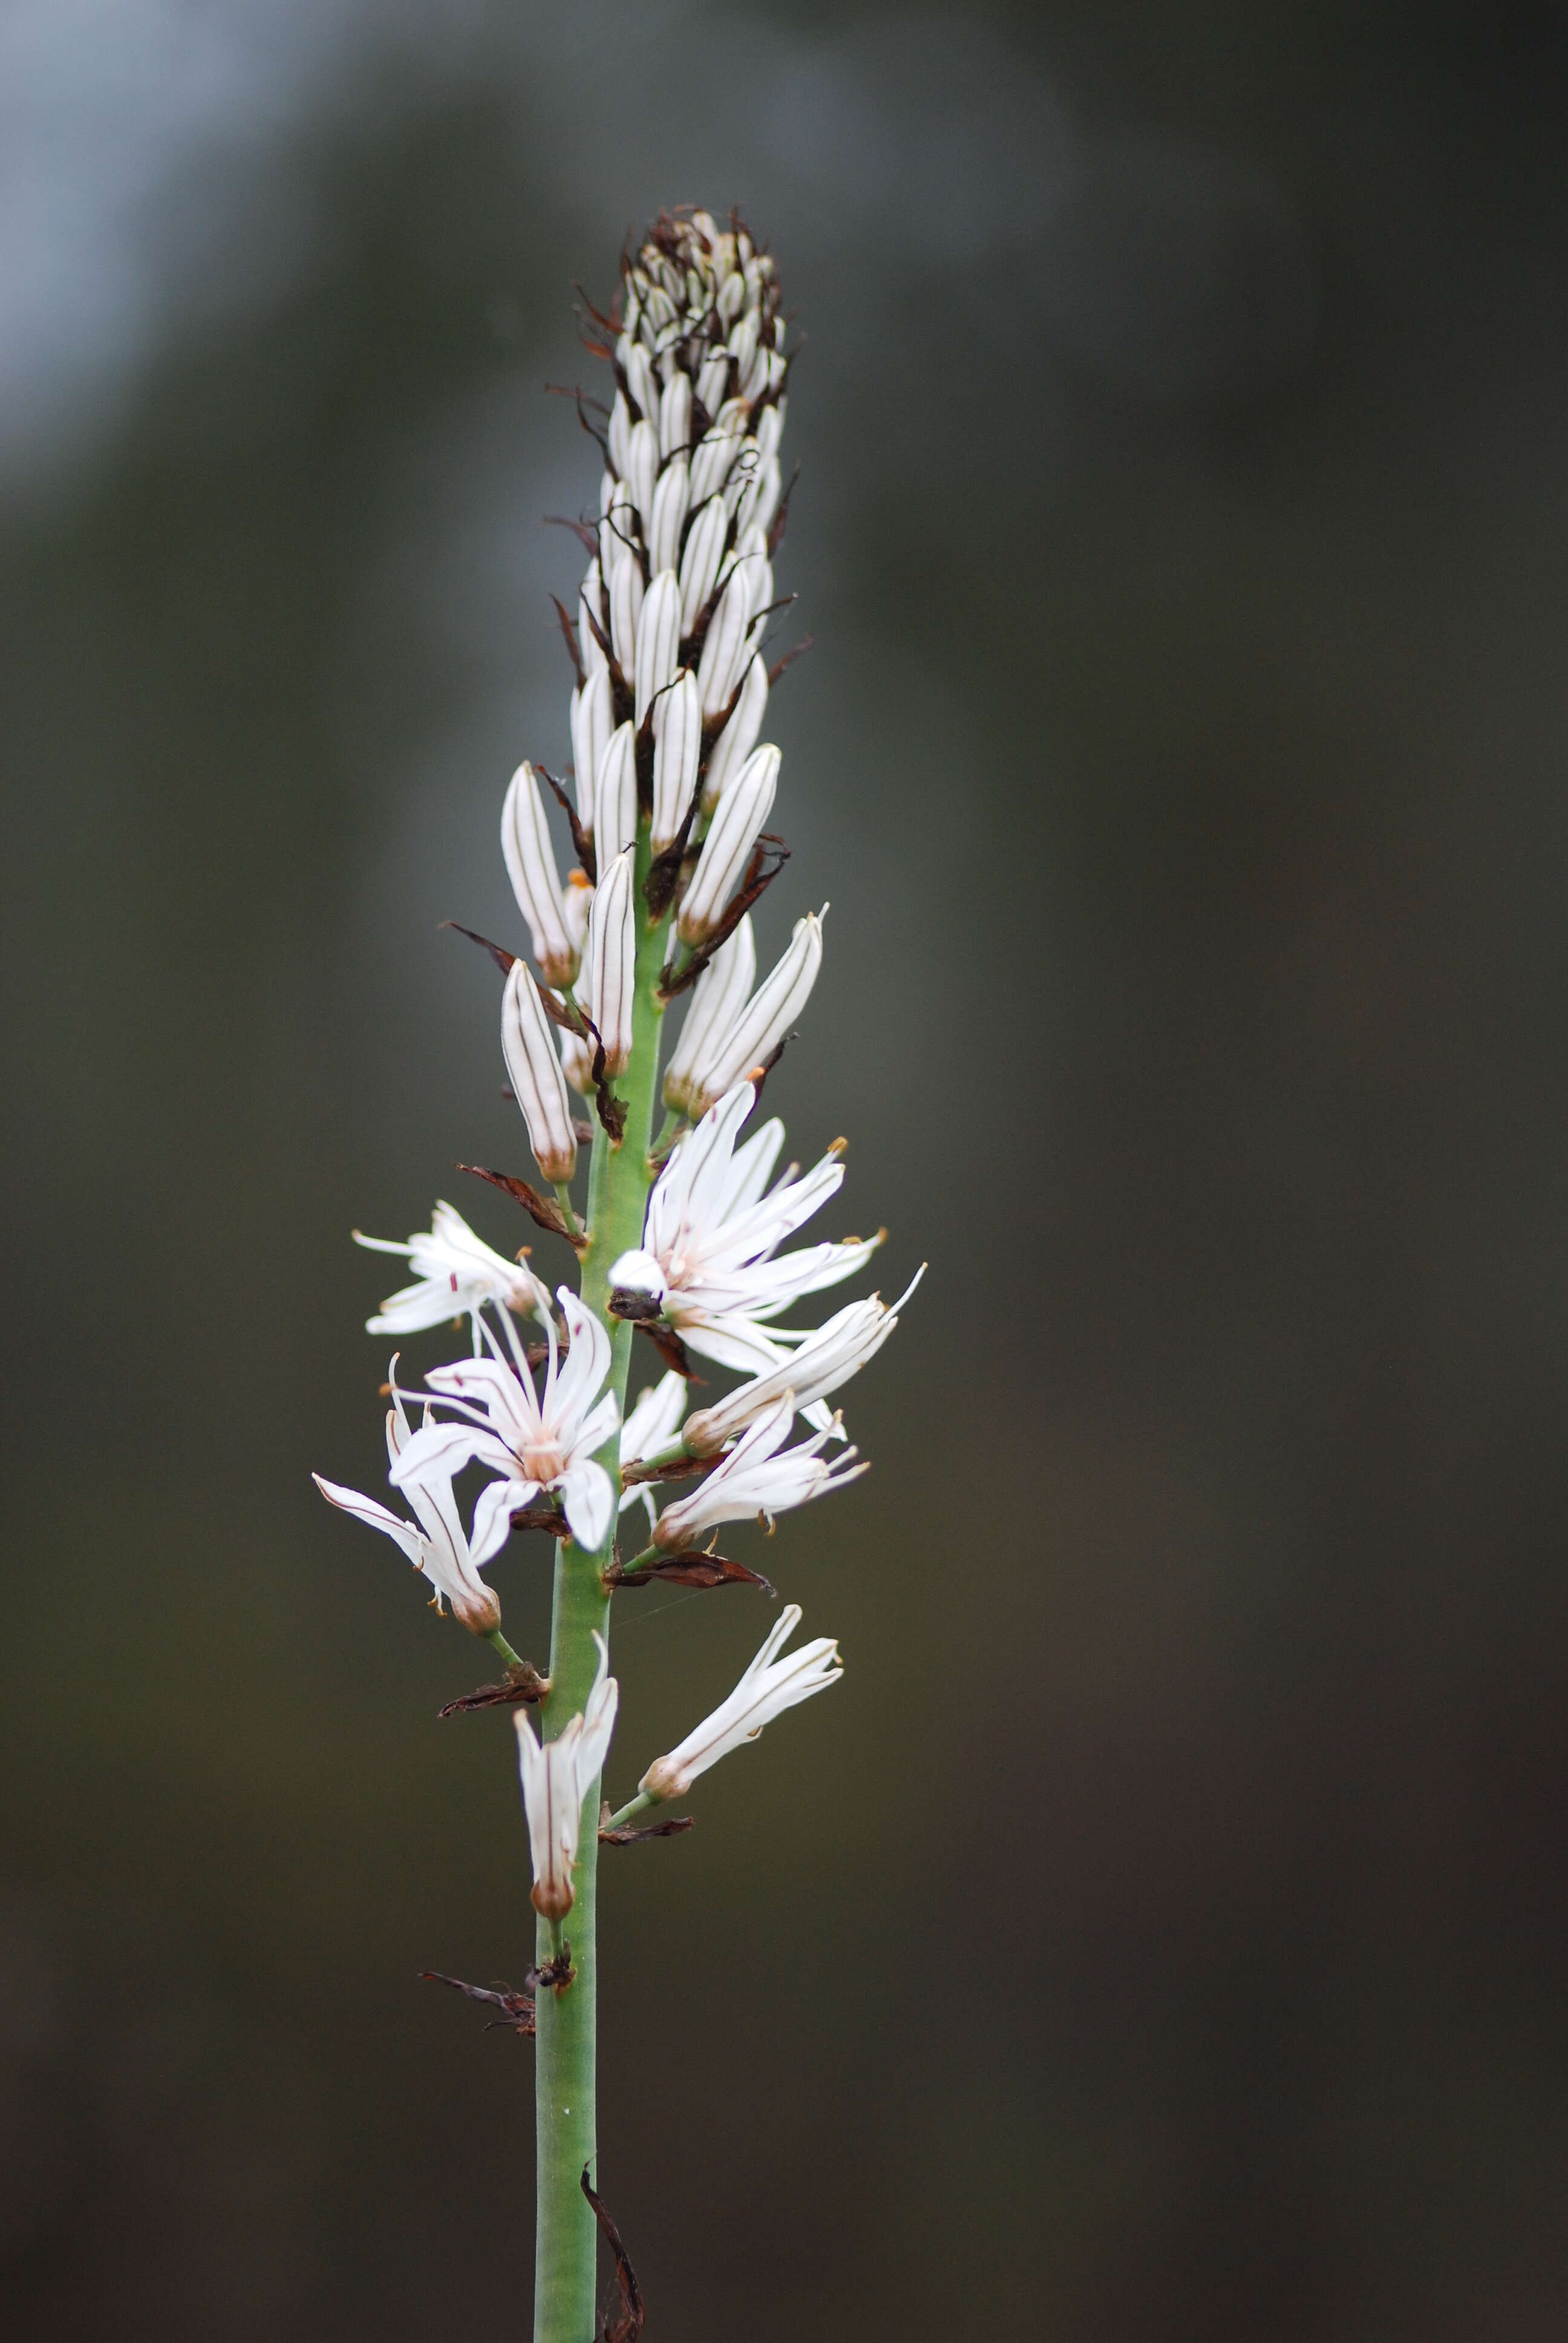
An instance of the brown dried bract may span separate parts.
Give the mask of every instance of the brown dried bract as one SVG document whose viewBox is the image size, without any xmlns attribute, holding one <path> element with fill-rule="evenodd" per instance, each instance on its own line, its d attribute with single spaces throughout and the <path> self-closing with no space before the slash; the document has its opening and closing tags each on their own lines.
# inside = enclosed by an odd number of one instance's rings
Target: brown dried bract
<svg viewBox="0 0 1568 2343">
<path fill-rule="evenodd" d="M 484 1685 L 450 1702 L 438 1711 L 438 1718 L 498 1705 L 508 1706 L 538 1704 L 548 1694 L 549 1680 L 540 1675 L 531 1663 L 522 1662 L 508 1665 L 501 1684 Z"/>
<path fill-rule="evenodd" d="M 504 975 L 508 975 L 518 956 L 482 934 L 454 920 L 444 920 L 440 925 L 475 942 L 490 954 Z"/>
<path fill-rule="evenodd" d="M 666 1366 L 692 1384 L 704 1385 L 708 1380 L 697 1372 L 691 1362 L 686 1344 L 674 1330 L 660 1323 L 638 1321 L 638 1329 L 653 1342 Z"/>
<path fill-rule="evenodd" d="M 678 974 L 671 961 L 660 972 L 658 985 L 661 997 L 668 1002 L 692 986 L 789 858 L 789 848 L 775 834 L 762 833 L 754 850 L 739 891 L 732 898 L 717 927 Z"/>
<path fill-rule="evenodd" d="M 554 1506 L 528 1504 L 515 1511 L 510 1517 L 511 1528 L 515 1531 L 538 1530 L 564 1542 L 571 1534 L 563 1513 Z"/>
<path fill-rule="evenodd" d="M 694 1827 L 694 1818 L 688 1816 L 668 1818 L 644 1826 L 626 1825 L 613 1828 L 602 1826 L 598 1829 L 598 1837 L 600 1844 L 618 1847 L 679 1835 Z M 602 1811 L 606 1816 L 609 1811 L 607 1805 Z"/>
<path fill-rule="evenodd" d="M 585 674 L 575 626 L 558 597 L 551 597 L 579 689 L 585 681 Z M 569 527 L 577 527 L 575 523 L 565 523 Z"/>
<path fill-rule="evenodd" d="M 615 2259 L 621 2308 L 614 2317 L 606 2312 L 595 2343 L 638 2343 L 645 2323 L 645 2309 L 638 2283 L 617 2227 L 603 2202 L 591 2185 L 586 2164 L 579 2183 Z"/>
<path fill-rule="evenodd" d="M 438 1972 L 419 1972 L 421 1981 L 439 1982 L 475 2001 L 498 2008 L 503 2014 L 488 2022 L 485 2030 L 508 2029 L 528 2037 L 536 2036 L 535 1994 L 539 1974 L 532 1967 L 527 1972 L 525 1986 L 517 1990 L 504 1986 L 493 1988 L 482 1987 Z"/>
<path fill-rule="evenodd" d="M 588 1241 L 579 1233 L 574 1236 L 568 1227 L 559 1203 L 554 1199 L 546 1196 L 524 1180 L 480 1166 L 459 1162 L 456 1166 L 459 1171 L 479 1178 L 511 1196 L 533 1219 L 538 1226 L 565 1239 L 580 1251 Z"/>
<path fill-rule="evenodd" d="M 567 817 L 578 860 L 590 884 L 597 884 L 597 862 L 593 844 L 583 829 L 576 809 L 560 781 L 540 764 L 534 769 L 551 789 Z M 595 628 L 596 638 L 599 631 Z M 593 622 L 589 613 L 590 627 Z"/>
<path fill-rule="evenodd" d="M 751 1584 L 772 1596 L 776 1591 L 768 1579 L 729 1558 L 702 1550 L 689 1549 L 665 1555 L 634 1568 L 611 1562 L 602 1574 L 606 1586 L 631 1589 L 658 1581 L 705 1590 L 729 1584 Z"/>
<path fill-rule="evenodd" d="M 719 1458 L 680 1455 L 662 1463 L 630 1463 L 623 1468 L 621 1475 L 623 1488 L 648 1483 L 707 1476 L 716 1466 Z"/>
</svg>

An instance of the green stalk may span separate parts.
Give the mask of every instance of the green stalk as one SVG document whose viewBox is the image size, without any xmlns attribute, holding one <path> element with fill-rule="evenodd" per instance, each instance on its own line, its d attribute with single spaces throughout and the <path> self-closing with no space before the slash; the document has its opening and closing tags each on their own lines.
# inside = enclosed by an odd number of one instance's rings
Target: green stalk
<svg viewBox="0 0 1568 2343">
<path fill-rule="evenodd" d="M 536 2054 L 537 2197 L 534 2343 L 592 2343 L 596 2321 L 597 2223 L 579 2186 L 585 2167 L 597 2182 L 597 1963 L 596 1907 L 599 1790 L 596 1783 L 584 1806 L 573 1906 L 564 1924 L 576 1976 L 563 1991 L 544 1990 L 538 1998 Z M 666 955 L 668 922 L 648 925 L 641 894 L 651 858 L 646 820 L 639 829 L 636 878 L 638 934 L 633 1061 L 613 1087 L 628 1109 L 624 1140 L 618 1149 L 597 1128 L 588 1172 L 588 1244 L 581 1256 L 581 1298 L 603 1322 L 611 1336 L 612 1362 L 608 1383 L 624 1414 L 634 1328 L 608 1316 L 608 1269 L 620 1253 L 639 1244 L 651 1175 L 648 1162 L 663 1011 L 656 983 Z M 583 1708 L 598 1667 L 593 1632 L 608 1634 L 609 1596 L 601 1579 L 609 1547 L 591 1555 L 567 1540 L 557 1547 L 550 1659 L 551 1691 L 541 1711 L 541 1732 L 550 1740 Z M 618 1435 L 614 1435 L 598 1456 L 619 1493 Z M 549 1925 L 538 1920 L 536 1959 L 542 1967 L 555 1950 Z"/>
</svg>

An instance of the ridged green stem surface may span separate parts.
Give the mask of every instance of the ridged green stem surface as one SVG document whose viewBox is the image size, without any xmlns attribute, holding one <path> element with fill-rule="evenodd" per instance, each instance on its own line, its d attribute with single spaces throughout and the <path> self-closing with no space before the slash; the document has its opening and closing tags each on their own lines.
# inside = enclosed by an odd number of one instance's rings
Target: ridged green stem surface
<svg viewBox="0 0 1568 2343">
<path fill-rule="evenodd" d="M 535 2343 L 592 2343 L 596 2322 L 597 2224 L 579 2185 L 585 2167 L 597 2186 L 597 1966 L 596 1911 L 599 1789 L 596 1783 L 585 1805 L 573 1906 L 563 1924 L 577 1976 L 563 1993 L 542 1988 L 538 2001 L 536 2053 L 537 2195 Z M 589 1169 L 587 1250 L 581 1260 L 580 1295 L 610 1331 L 613 1358 L 608 1383 L 624 1414 L 634 1328 L 608 1315 L 608 1269 L 620 1253 L 639 1244 L 651 1172 L 648 1164 L 662 1013 L 656 989 L 668 940 L 668 921 L 650 929 L 641 906 L 650 857 L 646 820 L 639 834 L 637 876 L 638 948 L 632 1061 L 613 1087 L 628 1107 L 625 1134 L 618 1149 L 598 1129 Z M 594 1555 L 566 1541 L 557 1547 L 550 1661 L 551 1691 L 540 1713 L 543 1735 L 551 1740 L 584 1707 L 598 1664 L 592 1634 L 608 1634 L 609 1599 L 600 1575 L 615 1537 L 614 1515 L 608 1546 Z M 536 1959 L 542 1968 L 555 1951 L 550 1926 L 538 1922 Z M 618 1435 L 598 1454 L 619 1493 Z"/>
</svg>

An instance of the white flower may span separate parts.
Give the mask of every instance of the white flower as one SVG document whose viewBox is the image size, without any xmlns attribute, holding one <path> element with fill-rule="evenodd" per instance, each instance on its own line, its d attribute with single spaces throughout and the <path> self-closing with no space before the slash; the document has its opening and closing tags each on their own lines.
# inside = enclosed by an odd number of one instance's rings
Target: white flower
<svg viewBox="0 0 1568 2343">
<path fill-rule="evenodd" d="M 608 1674 L 608 1649 L 602 1634 L 593 1632 L 599 1654 L 598 1670 L 584 1710 L 572 1717 L 559 1734 L 540 1746 L 523 1708 L 515 1713 L 524 1807 L 528 1828 L 534 1879 L 531 1902 L 544 1917 L 559 1922 L 576 1900 L 572 1875 L 578 1849 L 584 1806 L 593 1792 L 613 1735 L 618 1696 L 618 1684 Z"/>
<path fill-rule="evenodd" d="M 682 1066 L 685 1111 L 695 1119 L 754 1068 L 764 1063 L 789 1034 L 810 994 L 821 964 L 824 906 L 821 914 L 809 914 L 796 924 L 789 948 L 749 1001 L 737 1001 L 726 1022 L 716 1012 L 710 1027 Z M 671 1065 L 671 1075 L 685 1058 L 686 1035 L 683 1031 L 681 1047 Z M 717 962 L 718 955 L 695 989 L 700 990 Z M 678 1103 L 669 1098 L 669 1082 L 666 1085 L 667 1103 Z"/>
<path fill-rule="evenodd" d="M 370 1238 L 355 1230 L 354 1240 L 367 1249 L 406 1257 L 416 1271 L 417 1282 L 388 1296 L 366 1328 L 372 1334 L 398 1336 L 447 1323 L 467 1313 L 472 1319 L 475 1356 L 480 1350 L 478 1313 L 487 1303 L 536 1313 L 548 1323 L 549 1313 L 548 1290 L 524 1262 L 506 1260 L 483 1242 L 448 1202 L 437 1202 L 429 1232 L 416 1232 L 406 1243 Z"/>
<path fill-rule="evenodd" d="M 694 1413 L 686 1423 L 683 1437 L 689 1452 L 702 1456 L 720 1451 L 755 1417 L 792 1390 L 798 1410 L 823 1430 L 824 1401 L 867 1363 L 896 1328 L 900 1312 L 925 1272 L 923 1265 L 906 1292 L 890 1309 L 877 1295 L 847 1306 L 818 1329 L 797 1339 L 799 1345 L 784 1363 L 734 1391 L 712 1407 Z"/>
<path fill-rule="evenodd" d="M 683 1796 L 696 1778 L 733 1750 L 759 1736 L 765 1725 L 788 1708 L 836 1683 L 843 1673 L 835 1639 L 822 1638 L 805 1644 L 782 1661 L 774 1657 L 799 1622 L 801 1610 L 794 1604 L 785 1606 L 775 1626 L 728 1699 L 671 1752 L 653 1762 L 638 1786 L 646 1796 L 661 1802 Z"/>
<path fill-rule="evenodd" d="M 778 1453 L 789 1433 L 796 1413 L 795 1393 L 788 1390 L 775 1405 L 755 1418 L 738 1443 L 691 1495 L 664 1509 L 654 1531 L 654 1544 L 668 1552 L 690 1546 L 720 1523 L 759 1517 L 766 1523 L 779 1513 L 804 1503 L 869 1469 L 852 1461 L 858 1452 L 849 1447 L 829 1465 L 817 1453 L 830 1435 L 824 1430 L 792 1450 Z"/>
<path fill-rule="evenodd" d="M 551 1038 L 551 1026 L 527 964 L 518 960 L 509 970 L 503 996 L 502 1021 L 503 1052 L 513 1092 L 524 1116 L 534 1153 L 547 1179 L 555 1184 L 569 1181 L 576 1168 L 577 1146 L 568 1091 Z"/>
<path fill-rule="evenodd" d="M 699 945 L 718 926 L 726 904 L 743 877 L 757 841 L 772 809 L 780 763 L 780 752 L 774 745 L 758 747 L 723 796 L 701 850 L 697 868 L 682 903 L 677 930 L 682 942 Z"/>
<path fill-rule="evenodd" d="M 426 1380 L 438 1404 L 456 1412 L 456 1420 L 427 1421 L 394 1463 L 390 1478 L 400 1486 L 438 1472 L 448 1476 L 476 1462 L 502 1476 L 483 1489 L 475 1506 L 471 1554 L 476 1564 L 490 1560 L 507 1541 L 511 1515 L 544 1490 L 559 1491 L 571 1534 L 589 1553 L 602 1546 L 610 1526 L 615 1500 L 608 1473 L 594 1458 L 617 1430 L 618 1414 L 614 1395 L 598 1396 L 610 1363 L 610 1340 L 597 1317 L 565 1286 L 558 1293 L 571 1342 L 564 1365 L 560 1361 L 553 1325 L 548 1328 L 549 1354 L 543 1389 L 538 1394 L 509 1318 L 502 1320 L 513 1357 L 505 1357 L 487 1322 L 481 1324 L 491 1355 L 430 1370 Z"/>
<path fill-rule="evenodd" d="M 561 888 L 537 780 L 531 765 L 525 761 L 514 775 L 506 795 L 501 821 L 501 838 L 504 858 L 518 905 L 529 927 L 535 959 L 545 980 L 553 986 L 570 985 L 576 975 L 579 959 L 568 925 Z"/>
<path fill-rule="evenodd" d="M 612 1076 L 625 1071 L 632 1053 L 636 963 L 634 880 L 635 846 L 627 846 L 601 873 L 590 910 L 587 938 L 588 1009 L 604 1047 L 606 1073 Z"/>
<path fill-rule="evenodd" d="M 657 1453 L 669 1442 L 680 1422 L 686 1405 L 686 1379 L 673 1371 L 666 1374 L 658 1384 L 644 1389 L 622 1423 L 618 1461 L 622 1471 Z M 654 1499 L 650 1487 L 635 1485 L 623 1491 L 618 1510 L 622 1513 L 639 1499 L 645 1503 L 651 1527 L 657 1517 Z"/>
<path fill-rule="evenodd" d="M 649 1198 L 641 1247 L 621 1255 L 609 1269 L 610 1287 L 654 1301 L 690 1349 L 728 1367 L 749 1373 L 787 1358 L 790 1341 L 761 1330 L 767 1322 L 801 1296 L 841 1282 L 861 1266 L 880 1239 L 820 1244 L 772 1259 L 777 1247 L 834 1195 L 843 1178 L 840 1141 L 803 1178 L 787 1174 L 769 1190 L 766 1186 L 783 1141 L 783 1125 L 772 1120 L 739 1148 L 739 1133 L 756 1100 L 751 1084 L 739 1082 L 675 1148 Z"/>
<path fill-rule="evenodd" d="M 463 1529 L 448 1473 L 435 1472 L 403 1483 L 418 1524 L 407 1523 L 371 1498 L 313 1473 L 316 1485 L 328 1502 L 390 1537 L 436 1589 L 436 1608 L 445 1594 L 460 1622 L 475 1634 L 487 1634 L 499 1627 L 501 1614 L 498 1598 L 479 1576 Z M 394 1468 L 412 1438 L 400 1395 L 396 1394 L 386 1422 L 389 1462 Z"/>
</svg>

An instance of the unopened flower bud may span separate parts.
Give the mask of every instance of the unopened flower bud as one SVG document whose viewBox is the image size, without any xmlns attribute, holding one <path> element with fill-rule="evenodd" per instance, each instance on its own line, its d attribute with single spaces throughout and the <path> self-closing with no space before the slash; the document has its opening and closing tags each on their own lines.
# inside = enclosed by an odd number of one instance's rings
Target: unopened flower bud
<svg viewBox="0 0 1568 2343">
<path fill-rule="evenodd" d="M 602 870 L 637 838 L 637 806 L 634 726 L 629 720 L 618 728 L 608 738 L 600 759 L 595 792 L 595 820 L 596 857 Z"/>
<path fill-rule="evenodd" d="M 743 1011 L 755 978 L 756 961 L 754 934 L 749 914 L 717 952 L 695 985 L 679 1039 L 666 1075 L 663 1094 L 666 1105 L 677 1112 L 704 1112 L 708 1101 L 699 1085 L 703 1068 L 719 1053 Z"/>
<path fill-rule="evenodd" d="M 689 472 L 686 456 L 678 454 L 666 464 L 656 488 L 648 534 L 650 564 L 655 572 L 674 569 L 679 556 L 681 535 L 689 508 Z"/>
<path fill-rule="evenodd" d="M 624 678 L 629 681 L 634 677 L 636 632 L 644 597 L 644 584 L 640 562 L 633 552 L 622 550 L 615 563 L 610 582 L 611 640 L 615 657 Z"/>
<path fill-rule="evenodd" d="M 652 699 L 674 678 L 678 661 L 680 598 L 678 583 L 674 568 L 663 568 L 655 575 L 647 591 L 638 618 L 636 646 L 635 719 L 639 729 Z"/>
<path fill-rule="evenodd" d="M 645 421 L 635 424 L 629 436 L 627 476 L 639 518 L 645 527 L 651 514 L 658 466 L 658 446 L 657 427 L 651 422 Z"/>
<path fill-rule="evenodd" d="M 587 942 L 588 1011 L 604 1047 L 606 1073 L 612 1075 L 624 1071 L 631 1058 L 636 951 L 633 887 L 635 848 L 628 845 L 601 873 L 590 913 Z"/>
<path fill-rule="evenodd" d="M 796 924 L 789 945 L 771 972 L 724 1034 L 717 1037 L 712 1052 L 691 1071 L 687 1111 L 696 1117 L 770 1055 L 788 1034 L 809 996 L 821 965 L 823 914 L 809 914 Z"/>
<path fill-rule="evenodd" d="M 503 997 L 502 1023 L 503 1051 L 511 1086 L 526 1121 L 533 1151 L 542 1171 L 551 1184 L 570 1181 L 576 1167 L 577 1148 L 567 1088 L 551 1039 L 551 1027 L 532 977 L 524 962 L 518 960 L 509 971 Z"/>
<path fill-rule="evenodd" d="M 594 626 L 604 627 L 600 566 L 597 557 L 590 566 L 579 594 L 578 634 L 579 649 L 585 677 L 591 681 L 597 673 L 607 671 L 607 657 Z"/>
<path fill-rule="evenodd" d="M 781 756 L 776 746 L 765 745 L 756 749 L 722 799 L 702 849 L 697 869 L 681 907 L 678 929 L 681 941 L 696 947 L 718 926 L 725 906 L 742 878 L 773 804 Z"/>
<path fill-rule="evenodd" d="M 697 397 L 709 416 L 717 414 L 724 397 L 729 379 L 730 363 L 727 350 L 713 354 L 705 360 L 698 377 Z"/>
<path fill-rule="evenodd" d="M 555 986 L 569 985 L 575 978 L 579 960 L 568 932 L 562 894 L 538 784 L 531 765 L 525 761 L 513 776 L 504 804 L 501 824 L 502 850 L 518 902 L 529 927 L 535 960 L 545 980 Z"/>
<path fill-rule="evenodd" d="M 691 379 L 684 371 L 678 369 L 666 385 L 661 397 L 659 420 L 659 452 L 666 460 L 688 450 L 689 441 L 692 397 Z"/>
<path fill-rule="evenodd" d="M 590 839 L 595 835 L 598 772 L 614 728 L 613 698 L 608 668 L 601 658 L 598 669 L 589 673 L 583 686 L 572 695 L 571 706 L 571 731 L 578 816 L 581 826 Z"/>
<path fill-rule="evenodd" d="M 729 524 L 722 497 L 711 497 L 698 511 L 688 534 L 680 565 L 681 608 L 680 629 L 683 639 L 689 637 L 712 591 L 722 558 Z"/>
<path fill-rule="evenodd" d="M 746 434 L 748 409 L 743 399 L 727 399 L 695 450 L 691 467 L 691 499 L 698 506 L 725 486 Z"/>
<path fill-rule="evenodd" d="M 658 391 L 650 359 L 645 347 L 623 336 L 620 355 L 628 391 L 637 407 L 639 418 L 649 418 L 658 412 Z M 623 474 L 630 469 L 628 466 L 622 468 Z"/>
<path fill-rule="evenodd" d="M 699 760 L 702 728 L 700 697 L 695 675 L 684 669 L 673 685 L 660 695 L 653 709 L 654 756 L 651 835 L 652 850 L 656 855 L 672 844 L 694 794 Z"/>
<path fill-rule="evenodd" d="M 753 655 L 746 667 L 735 707 L 711 750 L 703 785 L 703 808 L 711 813 L 755 748 L 766 709 L 769 689 L 766 666 L 759 655 Z"/>
<path fill-rule="evenodd" d="M 729 701 L 746 649 L 749 607 L 749 584 L 745 567 L 734 568 L 713 612 L 703 645 L 698 673 L 705 718 L 710 719 L 720 713 Z"/>
</svg>

